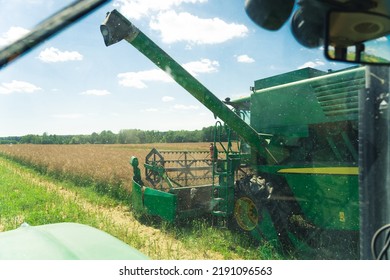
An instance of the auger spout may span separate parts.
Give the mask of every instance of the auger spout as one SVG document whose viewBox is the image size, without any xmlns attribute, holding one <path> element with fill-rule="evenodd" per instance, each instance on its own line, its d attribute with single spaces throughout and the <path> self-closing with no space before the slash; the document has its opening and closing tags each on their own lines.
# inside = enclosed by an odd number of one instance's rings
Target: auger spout
<svg viewBox="0 0 390 280">
<path fill-rule="evenodd" d="M 108 13 L 106 18 L 100 28 L 107 47 L 124 39 L 136 48 L 154 63 L 154 64 L 167 73 L 180 85 L 237 133 L 240 137 L 254 149 L 263 157 L 275 162 L 276 161 L 267 148 L 267 143 L 264 138 L 260 135 L 249 125 L 220 100 L 215 95 L 196 79 L 186 70 L 150 39 L 122 15 L 116 9 Z"/>
</svg>

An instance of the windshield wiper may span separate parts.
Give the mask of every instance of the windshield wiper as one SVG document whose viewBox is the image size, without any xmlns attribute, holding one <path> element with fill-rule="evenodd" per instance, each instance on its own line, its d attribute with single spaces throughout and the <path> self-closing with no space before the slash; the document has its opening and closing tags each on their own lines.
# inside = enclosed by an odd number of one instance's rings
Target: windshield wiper
<svg viewBox="0 0 390 280">
<path fill-rule="evenodd" d="M 44 41 L 80 19 L 104 4 L 111 0 L 80 0 L 72 3 L 45 20 L 38 25 L 31 31 L 20 39 L 4 48 L 0 52 L 0 69 L 2 68 L 12 61 L 35 47 Z"/>
</svg>

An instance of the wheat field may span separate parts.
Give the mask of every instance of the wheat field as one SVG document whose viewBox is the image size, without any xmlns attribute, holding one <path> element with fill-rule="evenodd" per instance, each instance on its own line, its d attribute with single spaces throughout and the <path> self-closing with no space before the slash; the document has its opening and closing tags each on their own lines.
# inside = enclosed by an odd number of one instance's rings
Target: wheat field
<svg viewBox="0 0 390 280">
<path fill-rule="evenodd" d="M 102 185 L 119 186 L 124 189 L 130 191 L 133 172 L 132 168 L 129 162 L 132 156 L 138 157 L 142 174 L 144 174 L 143 163 L 146 156 L 153 147 L 159 150 L 184 150 L 196 151 L 203 150 L 207 151 L 209 143 L 159 143 L 157 144 L 95 145 L 40 145 L 28 144 L 6 145 L 0 145 L 0 153 L 39 170 L 63 179 L 71 179 L 77 183 L 83 184 L 98 183 Z"/>
</svg>

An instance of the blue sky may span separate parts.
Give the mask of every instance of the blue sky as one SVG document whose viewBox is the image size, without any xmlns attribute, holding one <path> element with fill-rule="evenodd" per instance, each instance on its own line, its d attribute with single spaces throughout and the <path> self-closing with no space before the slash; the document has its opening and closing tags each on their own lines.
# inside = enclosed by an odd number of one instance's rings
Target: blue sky
<svg viewBox="0 0 390 280">
<path fill-rule="evenodd" d="M 107 12 L 115 8 L 189 71 L 218 97 L 222 99 L 226 97 L 235 98 L 250 95 L 249 88 L 255 80 L 309 66 L 320 70 L 337 69 L 346 67 L 325 60 L 321 49 L 306 49 L 293 40 L 288 22 L 277 32 L 266 31 L 255 25 L 247 16 L 244 10 L 244 1 L 208 0 L 114 0 L 42 44 L 0 71 L 0 136 L 19 136 L 29 134 L 88 134 L 108 129 L 116 133 L 123 129 L 166 130 L 197 129 L 215 124 L 214 116 L 201 104 L 129 44 L 124 41 L 109 47 L 105 46 L 99 28 Z M 0 0 L 0 49 L 32 28 L 45 18 L 73 1 L 52 0 Z"/>
</svg>

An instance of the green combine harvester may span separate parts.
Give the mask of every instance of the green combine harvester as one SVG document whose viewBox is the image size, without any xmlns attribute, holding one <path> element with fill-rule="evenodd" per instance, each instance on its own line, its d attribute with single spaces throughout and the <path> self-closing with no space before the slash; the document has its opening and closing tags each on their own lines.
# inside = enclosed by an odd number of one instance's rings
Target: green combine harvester
<svg viewBox="0 0 390 280">
<path fill-rule="evenodd" d="M 136 212 L 161 218 L 171 222 L 201 215 L 211 215 L 215 225 L 226 227 L 236 227 L 258 239 L 277 240 L 285 248 L 289 249 L 304 244 L 315 248 L 325 242 L 349 244 L 348 258 L 358 258 L 359 222 L 358 138 L 359 92 L 365 88 L 366 67 L 356 67 L 334 72 L 326 72 L 307 68 L 255 81 L 250 96 L 242 99 L 221 101 L 145 35 L 114 9 L 107 17 L 100 28 L 107 46 L 125 39 L 159 67 L 170 74 L 172 78 L 218 117 L 222 122 L 217 122 L 214 140 L 208 152 L 158 151 L 153 149 L 145 160 L 145 178 L 142 178 L 138 159 L 133 157 L 130 162 L 134 169 L 132 196 L 132 205 Z M 221 133 L 227 134 L 227 139 L 221 140 Z"/>
</svg>

